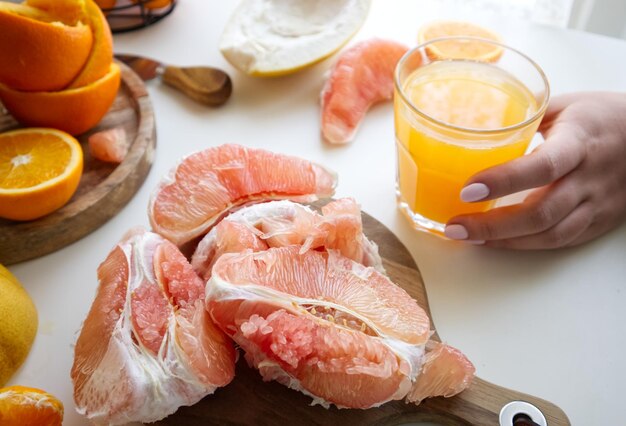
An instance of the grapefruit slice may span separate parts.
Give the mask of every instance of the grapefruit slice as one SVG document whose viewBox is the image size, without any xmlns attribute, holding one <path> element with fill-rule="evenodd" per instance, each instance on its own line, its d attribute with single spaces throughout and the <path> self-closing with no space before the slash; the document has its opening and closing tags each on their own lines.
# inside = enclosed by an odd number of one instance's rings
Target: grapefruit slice
<svg viewBox="0 0 626 426">
<path fill-rule="evenodd" d="M 234 376 L 235 351 L 232 344 L 207 316 L 202 298 L 204 291 L 203 283 L 174 245 L 156 234 L 141 230 L 133 232 L 115 247 L 98 269 L 99 287 L 92 307 L 84 323 L 76 344 L 74 361 L 71 373 L 77 410 L 95 423 L 122 424 L 132 421 L 151 422 L 164 418 L 183 405 L 192 405 L 221 386 L 228 384 Z"/>
<path fill-rule="evenodd" d="M 281 0 L 246 0 L 241 2 L 225 27 L 220 44 L 220 49 L 225 58 L 236 68 L 248 74 L 258 76 L 277 76 L 292 73 L 314 64 L 328 57 L 341 48 L 359 29 L 367 17 L 371 0 L 318 0 L 311 2 L 293 2 Z"/>
<path fill-rule="evenodd" d="M 359 125 L 370 107 L 375 103 L 391 99 L 393 95 L 393 78 L 395 67 L 402 56 L 408 51 L 408 47 L 393 41 L 378 39 L 371 39 L 357 44 L 343 52 L 334 66 L 325 84 L 321 94 L 321 128 L 324 138 L 331 143 L 338 144 L 349 143 L 353 138 Z"/>
<path fill-rule="evenodd" d="M 225 254 L 217 260 L 206 288 L 206 307 L 214 321 L 244 349 L 248 363 L 257 368 L 265 380 L 275 380 L 312 397 L 314 402 L 327 406 L 334 404 L 340 407 L 363 408 L 375 407 L 391 400 L 403 399 L 418 382 L 425 391 L 416 392 L 415 401 L 430 394 L 429 382 L 439 379 L 437 372 L 444 371 L 446 358 L 440 358 L 440 366 L 419 382 L 419 375 L 424 364 L 426 344 L 430 335 L 430 323 L 427 314 L 406 292 L 377 271 L 359 264 L 333 251 L 324 252 L 310 251 L 301 254 L 298 246 L 287 246 L 255 253 Z M 459 391 L 469 384 L 469 379 L 458 384 L 454 375 L 448 384 Z M 474 371 L 467 360 L 467 374 L 470 378 Z"/>
<path fill-rule="evenodd" d="M 367 266 L 373 266 L 384 272 L 376 244 L 367 239 L 363 233 L 359 206 L 353 199 L 347 198 L 331 202 L 322 208 L 323 216 L 308 207 L 287 200 L 275 201 L 245 207 L 231 214 L 218 223 L 200 242 L 192 258 L 191 264 L 196 272 L 205 280 L 210 278 L 212 265 L 223 253 L 237 253 L 249 249 L 255 252 L 265 250 L 271 247 L 280 247 L 299 244 L 301 253 L 311 249 L 325 248 L 336 249 L 343 255 Z"/>
<path fill-rule="evenodd" d="M 450 397 L 460 392 L 469 386 L 476 369 L 461 352 L 454 348 L 447 345 L 432 341 L 427 344 L 428 351 L 420 373 L 413 387 L 407 396 L 407 401 L 418 403 L 427 397 L 438 396 Z"/>
<path fill-rule="evenodd" d="M 89 149 L 91 156 L 101 161 L 115 163 L 121 163 L 124 159 L 129 149 L 130 142 L 127 137 L 125 130 L 121 127 L 115 127 L 113 128 L 97 132 L 89 136 L 88 141 Z"/>
<path fill-rule="evenodd" d="M 192 154 L 184 158 L 160 183 L 151 198 L 149 206 L 149 219 L 154 230 L 179 246 L 205 233 L 230 210 L 242 205 L 275 199 L 288 199 L 301 202 L 310 202 L 333 195 L 337 176 L 320 166 L 299 158 L 236 145 L 222 145 Z"/>
</svg>

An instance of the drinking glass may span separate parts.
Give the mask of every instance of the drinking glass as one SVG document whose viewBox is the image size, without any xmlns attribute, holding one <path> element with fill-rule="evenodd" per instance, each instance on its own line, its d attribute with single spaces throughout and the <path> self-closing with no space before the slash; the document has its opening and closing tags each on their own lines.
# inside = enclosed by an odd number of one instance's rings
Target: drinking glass
<svg viewBox="0 0 626 426">
<path fill-rule="evenodd" d="M 549 97 L 549 86 L 546 76 L 539 66 L 526 55 L 499 42 L 471 37 L 447 37 L 426 42 L 407 52 L 398 63 L 395 72 L 394 112 L 397 161 L 396 187 L 398 207 L 411 222 L 415 228 L 442 236 L 446 222 L 457 215 L 485 211 L 493 207 L 494 201 L 467 203 L 460 200 L 460 193 L 470 177 L 480 171 L 524 155 L 546 110 Z"/>
</svg>

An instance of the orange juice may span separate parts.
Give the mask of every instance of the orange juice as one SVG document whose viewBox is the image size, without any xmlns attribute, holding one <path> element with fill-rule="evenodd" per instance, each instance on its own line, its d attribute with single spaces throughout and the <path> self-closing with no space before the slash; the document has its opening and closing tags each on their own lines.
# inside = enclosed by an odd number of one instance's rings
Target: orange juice
<svg viewBox="0 0 626 426">
<path fill-rule="evenodd" d="M 440 233 L 447 221 L 457 215 L 488 210 L 494 202 L 464 203 L 460 198 L 460 192 L 469 178 L 477 172 L 523 155 L 536 131 L 540 120 L 536 120 L 527 125 L 519 126 L 536 115 L 540 106 L 532 92 L 509 72 L 491 64 L 460 60 L 444 60 L 422 65 L 407 75 L 396 89 L 395 100 L 395 121 L 398 164 L 397 188 L 400 208 L 409 212 L 413 220 L 435 223 L 431 227 Z M 402 89 L 402 96 L 397 92 Z"/>
</svg>

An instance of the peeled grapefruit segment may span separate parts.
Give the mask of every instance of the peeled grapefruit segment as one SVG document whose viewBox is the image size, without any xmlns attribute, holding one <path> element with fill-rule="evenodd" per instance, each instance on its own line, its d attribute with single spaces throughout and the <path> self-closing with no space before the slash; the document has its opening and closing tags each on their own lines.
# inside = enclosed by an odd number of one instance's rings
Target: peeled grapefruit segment
<svg viewBox="0 0 626 426">
<path fill-rule="evenodd" d="M 205 233 L 230 210 L 241 205 L 274 199 L 288 199 L 301 202 L 310 202 L 333 195 L 337 176 L 320 166 L 299 158 L 241 146 L 228 144 L 207 149 L 187 156 L 161 181 L 151 198 L 149 206 L 149 218 L 154 231 L 164 236 L 179 246 Z"/>
<path fill-rule="evenodd" d="M 417 383 L 425 358 L 426 344 L 431 333 L 428 315 L 406 292 L 377 271 L 359 264 L 332 250 L 327 252 L 309 251 L 301 254 L 299 246 L 287 246 L 254 253 L 224 254 L 217 260 L 206 288 L 206 307 L 212 318 L 246 353 L 246 360 L 259 370 L 265 380 L 274 380 L 313 397 L 315 402 L 327 406 L 331 403 L 341 407 L 367 408 L 405 397 Z M 432 373 L 422 380 L 422 388 L 440 377 Z M 460 391 L 468 385 L 468 380 L 451 387 Z M 454 385 L 455 375 L 449 382 Z M 473 370 L 466 373 L 471 377 Z"/>
<path fill-rule="evenodd" d="M 130 142 L 127 137 L 125 130 L 121 127 L 116 127 L 106 130 L 100 131 L 89 136 L 88 141 L 90 154 L 95 158 L 101 161 L 115 163 L 121 163 L 124 159 L 129 149 Z"/>
<path fill-rule="evenodd" d="M 336 249 L 343 255 L 355 261 L 384 271 L 376 244 L 372 242 L 363 234 L 360 209 L 356 201 L 349 197 L 331 202 L 322 208 L 322 215 L 310 208 L 287 200 L 275 201 L 245 207 L 231 214 L 218 223 L 200 242 L 192 258 L 192 265 L 198 274 L 205 279 L 210 278 L 212 265 L 223 253 L 237 253 L 245 250 L 260 251 L 273 247 L 281 247 L 295 244 L 301 246 L 300 252 L 321 248 Z"/>
<path fill-rule="evenodd" d="M 407 396 L 407 401 L 419 403 L 425 398 L 435 396 L 440 396 L 449 397 L 457 394 L 469 386 L 475 372 L 475 368 L 461 352 L 454 348 L 447 345 L 431 341 L 427 346 L 428 351 L 420 374 L 416 382 Z"/>
<path fill-rule="evenodd" d="M 331 143 L 339 144 L 348 143 L 353 139 L 358 127 L 371 105 L 378 102 L 391 99 L 393 95 L 393 77 L 396 64 L 409 48 L 394 41 L 378 39 L 371 39 L 356 44 L 342 53 L 332 70 L 325 84 L 321 94 L 321 127 L 324 138 Z"/>
<path fill-rule="evenodd" d="M 181 405 L 192 405 L 219 387 L 228 384 L 234 376 L 235 352 L 231 342 L 211 321 L 204 308 L 203 294 L 204 285 L 184 257 L 172 243 L 153 233 L 134 231 L 115 247 L 98 269 L 99 286 L 95 299 L 76 344 L 74 361 L 71 373 L 77 410 L 97 424 L 124 424 L 131 421 L 152 422 L 161 419 L 177 410 Z"/>
</svg>

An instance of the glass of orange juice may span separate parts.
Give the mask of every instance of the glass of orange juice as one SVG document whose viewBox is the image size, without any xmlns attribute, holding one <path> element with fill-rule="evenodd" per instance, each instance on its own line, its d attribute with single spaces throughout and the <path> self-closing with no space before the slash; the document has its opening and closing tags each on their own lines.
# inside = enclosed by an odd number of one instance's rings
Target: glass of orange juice
<svg viewBox="0 0 626 426">
<path fill-rule="evenodd" d="M 416 228 L 442 236 L 446 222 L 457 215 L 485 211 L 493 207 L 494 201 L 467 203 L 460 200 L 460 192 L 470 177 L 480 171 L 523 155 L 536 132 L 547 106 L 549 95 L 549 86 L 546 76 L 538 65 L 524 54 L 498 42 L 471 37 L 447 37 L 429 41 L 409 51 L 399 62 L 395 71 L 394 113 L 397 154 L 397 176 L 396 183 L 398 206 Z"/>
</svg>

